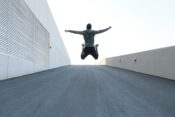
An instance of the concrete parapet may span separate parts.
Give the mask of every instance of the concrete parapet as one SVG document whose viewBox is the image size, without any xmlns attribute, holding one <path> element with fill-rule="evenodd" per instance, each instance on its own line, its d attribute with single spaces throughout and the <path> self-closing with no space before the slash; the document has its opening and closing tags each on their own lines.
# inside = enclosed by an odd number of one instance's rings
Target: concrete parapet
<svg viewBox="0 0 175 117">
<path fill-rule="evenodd" d="M 152 75 L 166 78 L 175 80 L 175 46 L 171 47 L 169 47 L 152 50 L 136 53 L 125 55 L 109 58 L 107 58 L 101 61 L 101 64 L 120 68 L 134 71 Z"/>
</svg>

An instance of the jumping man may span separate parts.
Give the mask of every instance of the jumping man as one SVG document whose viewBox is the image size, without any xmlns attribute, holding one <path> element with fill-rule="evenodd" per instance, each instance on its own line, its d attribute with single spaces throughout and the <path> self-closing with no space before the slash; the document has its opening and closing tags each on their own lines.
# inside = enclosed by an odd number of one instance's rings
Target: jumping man
<svg viewBox="0 0 175 117">
<path fill-rule="evenodd" d="M 96 30 L 98 31 L 92 30 L 91 31 L 92 25 L 90 23 L 88 25 L 87 23 L 86 30 L 82 31 L 66 30 L 65 31 L 65 32 L 69 32 L 71 33 L 83 35 L 85 43 L 86 44 L 82 44 L 83 48 L 82 47 L 81 59 L 85 59 L 90 53 L 95 59 L 98 59 L 98 49 L 97 51 L 98 44 L 96 45 L 94 45 L 94 38 L 96 34 L 102 33 L 110 29 L 111 27 L 110 25 L 108 28 L 101 30 Z"/>
</svg>

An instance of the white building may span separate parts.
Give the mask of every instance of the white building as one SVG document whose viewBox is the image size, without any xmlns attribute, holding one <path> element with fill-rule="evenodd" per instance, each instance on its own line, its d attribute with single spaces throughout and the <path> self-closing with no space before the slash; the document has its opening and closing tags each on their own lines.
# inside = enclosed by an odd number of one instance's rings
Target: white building
<svg viewBox="0 0 175 117">
<path fill-rule="evenodd" d="M 69 65 L 70 64 L 70 60 L 60 35 L 53 18 L 50 11 L 46 0 L 1 0 L 0 3 L 0 80 L 14 77 L 32 73 L 40 71 L 54 68 L 62 66 Z"/>
</svg>

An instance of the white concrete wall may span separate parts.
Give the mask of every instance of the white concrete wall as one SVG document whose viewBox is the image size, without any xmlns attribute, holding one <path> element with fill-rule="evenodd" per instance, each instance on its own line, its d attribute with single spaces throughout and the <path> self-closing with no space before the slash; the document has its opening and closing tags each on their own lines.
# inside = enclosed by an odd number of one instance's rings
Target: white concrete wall
<svg viewBox="0 0 175 117">
<path fill-rule="evenodd" d="M 50 10 L 48 6 L 47 0 L 25 0 L 25 1 L 28 5 L 35 15 L 40 21 L 49 32 L 50 36 L 50 47 L 51 45 L 50 54 L 50 68 L 54 68 L 59 66 L 68 65 L 70 64 L 70 60 L 65 47 L 60 35 L 59 31 L 58 31 L 57 27 Z"/>
<path fill-rule="evenodd" d="M 48 65 L 44 65 L 38 64 L 16 56 L 6 54 L 6 53 L 0 51 L 0 80 L 10 78 L 28 74 L 40 71 L 54 68 L 62 66 L 69 65 L 70 64 L 70 60 L 65 47 L 58 30 L 54 20 L 52 16 L 46 0 L 24 0 L 24 1 L 33 13 L 35 16 L 49 33 L 49 40 L 51 48 L 49 50 L 49 56 Z M 4 49 L 2 48 L 0 47 L 0 49 Z M 30 51 L 34 51 L 36 50 L 32 50 Z M 2 0 L 4 1 L 6 0 Z M 0 40 L 1 42 L 1 38 Z"/>
<path fill-rule="evenodd" d="M 134 71 L 143 73 L 152 75 L 166 78 L 175 80 L 175 47 L 165 47 L 167 48 L 162 48 L 148 51 L 136 53 L 131 54 L 127 55 L 119 56 L 105 59 L 100 63 L 103 64 L 115 67 L 126 69 Z"/>
</svg>

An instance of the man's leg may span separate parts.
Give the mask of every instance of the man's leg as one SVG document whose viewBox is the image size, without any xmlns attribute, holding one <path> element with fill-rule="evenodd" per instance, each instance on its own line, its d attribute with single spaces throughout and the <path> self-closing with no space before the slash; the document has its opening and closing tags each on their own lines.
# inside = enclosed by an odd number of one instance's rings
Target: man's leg
<svg viewBox="0 0 175 117">
<path fill-rule="evenodd" d="M 81 59 L 84 60 L 87 56 L 88 55 L 86 51 L 86 48 L 82 48 Z"/>
<path fill-rule="evenodd" d="M 99 57 L 98 52 L 98 50 L 95 46 L 92 50 L 91 55 L 95 58 L 93 59 L 98 59 L 98 55 Z"/>
</svg>

